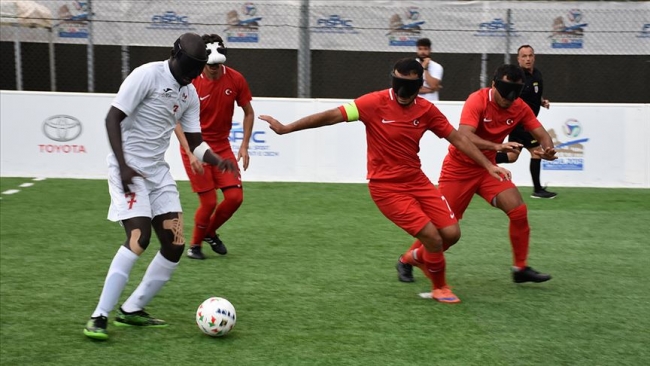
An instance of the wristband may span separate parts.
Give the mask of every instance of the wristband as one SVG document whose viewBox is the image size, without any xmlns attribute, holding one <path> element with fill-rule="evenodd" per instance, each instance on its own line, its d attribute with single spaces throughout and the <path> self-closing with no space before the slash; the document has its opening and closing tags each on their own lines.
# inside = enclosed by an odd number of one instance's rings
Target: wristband
<svg viewBox="0 0 650 366">
<path fill-rule="evenodd" d="M 193 151 L 194 156 L 195 156 L 202 162 L 204 162 L 204 156 L 206 152 L 206 151 L 210 150 L 210 148 L 208 144 L 204 141 L 201 144 L 196 147 Z"/>
</svg>

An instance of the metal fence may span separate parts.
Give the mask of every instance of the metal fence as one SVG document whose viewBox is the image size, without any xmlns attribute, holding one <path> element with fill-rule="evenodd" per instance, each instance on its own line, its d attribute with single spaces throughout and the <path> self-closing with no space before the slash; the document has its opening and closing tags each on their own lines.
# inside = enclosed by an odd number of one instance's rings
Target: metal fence
<svg viewBox="0 0 650 366">
<path fill-rule="evenodd" d="M 580 82 L 585 66 L 591 74 L 602 73 L 605 66 L 609 74 L 619 71 L 602 61 L 602 56 L 610 56 L 611 63 L 627 68 L 639 65 L 647 70 L 650 59 L 650 4 L 646 2 L 594 2 L 388 1 L 338 1 L 288 0 L 252 2 L 242 1 L 123 1 L 117 0 L 43 1 L 3 1 L 0 53 L 3 69 L 0 73 L 0 89 L 66 91 L 113 92 L 133 68 L 143 63 L 167 58 L 173 41 L 184 32 L 221 34 L 230 50 L 228 64 L 242 72 L 263 96 L 333 97 L 349 97 L 351 93 L 386 84 L 388 79 L 384 75 L 397 58 L 414 54 L 416 39 L 426 37 L 433 41 L 432 58 L 445 67 L 443 97 L 461 95 L 488 83 L 494 64 L 513 61 L 518 45 L 529 44 L 534 46 L 540 64 L 551 66 L 554 74 Z M 647 86 L 639 89 L 641 93 L 648 92 Z"/>
</svg>

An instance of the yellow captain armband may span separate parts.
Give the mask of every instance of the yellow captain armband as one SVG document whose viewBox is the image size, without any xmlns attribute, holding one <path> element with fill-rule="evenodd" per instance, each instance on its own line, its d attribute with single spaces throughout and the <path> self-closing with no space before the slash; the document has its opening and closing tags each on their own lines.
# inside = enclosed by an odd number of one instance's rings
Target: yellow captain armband
<svg viewBox="0 0 650 366">
<path fill-rule="evenodd" d="M 357 107 L 355 103 L 353 102 L 352 102 L 347 104 L 343 105 L 343 107 L 345 110 L 347 117 L 347 122 L 356 121 L 359 119 L 359 112 Z"/>
</svg>

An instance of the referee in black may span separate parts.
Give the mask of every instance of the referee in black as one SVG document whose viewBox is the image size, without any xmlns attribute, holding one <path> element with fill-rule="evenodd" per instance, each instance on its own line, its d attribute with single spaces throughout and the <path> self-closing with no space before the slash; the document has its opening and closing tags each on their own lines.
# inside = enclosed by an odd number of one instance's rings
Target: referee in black
<svg viewBox="0 0 650 366">
<path fill-rule="evenodd" d="M 543 98 L 543 84 L 542 75 L 539 70 L 534 68 L 535 56 L 533 48 L 529 45 L 523 45 L 518 48 L 518 54 L 517 58 L 519 66 L 523 69 L 525 77 L 525 85 L 520 97 L 532 110 L 537 117 L 541 107 L 548 109 L 550 105 L 548 100 Z M 531 153 L 530 170 L 534 187 L 531 197 L 536 198 L 550 199 L 554 198 L 557 194 L 546 190 L 540 183 L 541 159 L 532 152 L 541 145 L 529 132 L 525 131 L 522 124 L 518 124 L 509 136 L 509 141 L 519 142 Z M 508 154 L 504 153 L 498 153 L 496 159 L 496 163 L 512 163 L 516 161 L 519 154 L 513 153 Z"/>
</svg>

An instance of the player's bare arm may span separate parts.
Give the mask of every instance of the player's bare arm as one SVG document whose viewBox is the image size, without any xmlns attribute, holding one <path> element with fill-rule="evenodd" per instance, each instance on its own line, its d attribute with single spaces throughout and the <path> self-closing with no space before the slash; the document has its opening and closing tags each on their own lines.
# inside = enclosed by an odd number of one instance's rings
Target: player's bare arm
<svg viewBox="0 0 650 366">
<path fill-rule="evenodd" d="M 511 172 L 504 168 L 495 165 L 487 159 L 483 153 L 478 148 L 468 137 L 455 130 L 453 130 L 446 138 L 449 142 L 476 162 L 478 164 L 484 167 L 494 177 L 500 180 L 511 180 Z"/>
<path fill-rule="evenodd" d="M 523 145 L 519 143 L 515 142 L 507 142 L 499 144 L 486 140 L 481 138 L 475 134 L 476 129 L 469 125 L 460 124 L 458 131 L 462 134 L 469 138 L 471 142 L 475 145 L 481 150 L 493 150 L 498 152 L 515 153 L 519 154 Z"/>
<path fill-rule="evenodd" d="M 110 145 L 118 163 L 120 171 L 120 175 L 124 193 L 130 193 L 129 185 L 133 183 L 133 178 L 142 175 L 127 165 L 124 156 L 122 143 L 121 122 L 128 116 L 122 111 L 112 105 L 107 115 L 105 122 L 107 132 Z"/>
<path fill-rule="evenodd" d="M 246 172 L 249 165 L 250 159 L 249 152 L 248 154 L 249 143 L 252 133 L 254 122 L 254 111 L 252 107 L 251 102 L 241 107 L 244 113 L 243 126 L 243 134 L 244 132 L 243 140 L 238 151 L 237 155 L 237 159 L 239 162 L 243 158 L 243 167 Z"/>
<path fill-rule="evenodd" d="M 184 134 L 188 142 L 189 147 L 195 156 L 204 162 L 211 165 L 216 166 L 223 171 L 236 172 L 237 170 L 235 164 L 230 160 L 224 159 L 212 151 L 207 144 L 203 141 L 200 133 L 191 133 L 185 132 Z"/>
<path fill-rule="evenodd" d="M 174 131 L 177 138 L 181 147 L 185 152 L 189 158 L 190 164 L 191 169 L 194 174 L 203 174 L 204 172 L 203 166 L 201 162 L 192 152 L 182 129 L 182 127 L 178 122 Z"/>
<path fill-rule="evenodd" d="M 545 160 L 557 160 L 556 151 L 552 139 L 546 130 L 542 127 L 538 127 L 530 131 L 533 136 L 540 144 L 538 148 L 533 151 L 534 154 Z"/>
<path fill-rule="evenodd" d="M 280 135 L 298 131 L 306 129 L 317 128 L 325 126 L 332 125 L 345 121 L 344 116 L 338 108 L 336 108 L 304 117 L 290 124 L 284 125 L 271 116 L 265 115 L 260 115 L 258 118 L 267 122 L 273 131 Z"/>
</svg>

